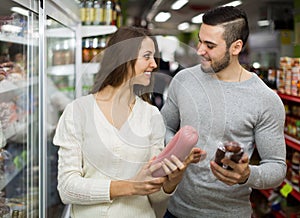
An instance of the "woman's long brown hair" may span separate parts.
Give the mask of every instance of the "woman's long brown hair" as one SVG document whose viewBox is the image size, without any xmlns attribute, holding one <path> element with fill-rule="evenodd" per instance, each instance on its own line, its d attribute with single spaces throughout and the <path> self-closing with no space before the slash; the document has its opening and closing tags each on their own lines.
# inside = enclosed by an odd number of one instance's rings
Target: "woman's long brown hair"
<svg viewBox="0 0 300 218">
<path fill-rule="evenodd" d="M 96 75 L 94 84 L 90 93 L 94 94 L 109 85 L 113 87 L 117 87 L 135 75 L 134 67 L 136 62 L 139 50 L 140 50 L 142 41 L 147 37 L 151 38 L 155 45 L 155 55 L 156 63 L 158 63 L 159 53 L 157 44 L 156 40 L 147 29 L 143 28 L 134 27 L 121 27 L 112 35 L 104 52 L 102 60 L 100 64 L 100 69 Z M 147 87 L 140 85 L 135 85 L 134 90 L 135 94 L 141 97 L 146 101 L 150 102 L 150 94 L 153 89 L 153 78 L 150 83 Z M 127 70 L 131 68 L 131 71 Z"/>
</svg>

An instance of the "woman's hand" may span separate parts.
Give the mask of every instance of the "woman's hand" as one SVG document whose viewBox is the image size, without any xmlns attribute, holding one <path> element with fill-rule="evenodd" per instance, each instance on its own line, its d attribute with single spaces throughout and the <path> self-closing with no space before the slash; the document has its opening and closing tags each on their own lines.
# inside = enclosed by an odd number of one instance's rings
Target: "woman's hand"
<svg viewBox="0 0 300 218">
<path fill-rule="evenodd" d="M 129 180 L 121 180 L 113 181 L 111 182 L 110 195 L 111 199 L 117 198 L 118 197 L 136 195 L 147 195 L 151 194 L 160 190 L 164 183 L 167 179 L 166 177 L 160 177 L 156 178 L 152 177 L 151 173 L 162 166 L 162 163 L 158 163 L 151 166 L 153 159 L 143 166 L 136 176 Z"/>
<path fill-rule="evenodd" d="M 194 147 L 187 158 L 182 163 L 176 156 L 172 155 L 171 157 L 171 161 L 167 159 L 164 160 L 162 164 L 163 169 L 164 169 L 167 174 L 167 180 L 164 184 L 163 187 L 165 192 L 168 193 L 172 193 L 180 182 L 183 176 L 185 171 L 190 163 L 197 163 L 200 161 L 204 160 L 206 157 L 206 153 L 205 151 L 200 149 L 201 148 Z"/>
</svg>

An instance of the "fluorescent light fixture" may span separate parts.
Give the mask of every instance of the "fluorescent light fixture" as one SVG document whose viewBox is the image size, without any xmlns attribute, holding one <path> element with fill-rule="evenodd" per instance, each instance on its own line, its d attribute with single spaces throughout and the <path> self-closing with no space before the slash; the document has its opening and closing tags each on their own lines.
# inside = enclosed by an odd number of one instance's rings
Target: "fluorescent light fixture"
<svg viewBox="0 0 300 218">
<path fill-rule="evenodd" d="M 222 7 L 227 6 L 231 6 L 235 7 L 242 4 L 242 1 L 236 0 L 238 1 L 233 1 L 229 3 L 222 5 Z"/>
<path fill-rule="evenodd" d="M 171 5 L 171 9 L 176 10 L 178 10 L 188 3 L 188 0 L 178 0 Z"/>
<path fill-rule="evenodd" d="M 161 12 L 157 14 L 155 18 L 155 21 L 158 22 L 164 22 L 168 20 L 171 16 L 172 15 L 168 12 Z"/>
<path fill-rule="evenodd" d="M 177 28 L 179 28 L 177 29 L 183 31 L 188 29 L 190 26 L 191 25 L 187 22 L 182 22 L 184 23 L 179 24 Z"/>
<path fill-rule="evenodd" d="M 202 23 L 202 18 L 204 14 L 203 12 L 202 14 L 200 14 L 192 18 L 192 22 L 195 23 Z"/>
<path fill-rule="evenodd" d="M 16 13 L 20 14 L 24 16 L 29 16 L 29 11 L 23 8 L 19 7 L 12 7 L 11 10 L 12 11 Z"/>
<path fill-rule="evenodd" d="M 260 20 L 258 21 L 257 22 L 258 26 L 262 27 L 265 26 L 269 26 L 270 25 L 270 21 L 268 20 Z"/>
<path fill-rule="evenodd" d="M 261 67 L 260 63 L 259 62 L 255 62 L 252 64 L 253 68 L 258 69 Z"/>
</svg>

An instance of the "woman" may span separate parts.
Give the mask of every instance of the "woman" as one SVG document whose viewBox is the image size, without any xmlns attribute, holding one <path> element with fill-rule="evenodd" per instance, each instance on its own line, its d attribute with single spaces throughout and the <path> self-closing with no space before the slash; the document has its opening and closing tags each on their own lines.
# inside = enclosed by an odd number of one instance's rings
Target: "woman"
<svg viewBox="0 0 300 218">
<path fill-rule="evenodd" d="M 157 108 L 144 101 L 149 99 L 147 87 L 151 89 L 151 75 L 156 66 L 155 55 L 158 50 L 156 42 L 145 29 L 130 27 L 122 27 L 110 38 L 101 63 L 101 68 L 96 77 L 91 94 L 77 99 L 68 105 L 60 119 L 54 139 L 54 144 L 59 145 L 58 188 L 62 201 L 67 204 L 72 204 L 71 217 L 143 217 L 148 218 L 155 217 L 155 213 L 151 205 L 165 199 L 173 192 L 180 181 L 185 170 L 190 162 L 199 162 L 202 150 L 194 150 L 183 163 L 173 156 L 171 160 L 166 160 L 153 166 L 150 161 L 163 149 L 164 143 L 165 127 L 161 116 Z M 154 179 L 150 174 L 161 166 L 169 176 Z"/>
</svg>

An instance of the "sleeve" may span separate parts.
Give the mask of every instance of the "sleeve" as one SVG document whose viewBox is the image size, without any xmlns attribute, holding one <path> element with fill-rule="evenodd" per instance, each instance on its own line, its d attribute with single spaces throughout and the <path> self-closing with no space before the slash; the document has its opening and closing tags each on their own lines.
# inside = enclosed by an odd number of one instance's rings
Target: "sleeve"
<svg viewBox="0 0 300 218">
<path fill-rule="evenodd" d="M 110 180 L 100 179 L 85 178 L 82 165 L 83 161 L 81 146 L 83 141 L 82 120 L 82 114 L 76 118 L 76 122 L 74 122 L 74 117 L 78 111 L 75 113 L 74 104 L 69 104 L 64 111 L 59 121 L 53 141 L 55 145 L 59 146 L 58 157 L 58 190 L 63 203 L 68 204 L 91 204 L 111 202 L 110 197 Z"/>
<path fill-rule="evenodd" d="M 164 146 L 164 139 L 166 131 L 165 125 L 162 117 L 158 110 L 157 111 L 151 120 L 152 132 L 151 137 L 151 141 L 153 145 L 152 148 L 152 157 L 157 155 L 163 150 Z M 168 199 L 168 197 L 172 195 L 174 192 L 170 194 L 165 193 L 162 187 L 160 191 L 149 195 L 148 197 L 151 204 L 154 208 L 156 212 L 163 209 L 166 209 L 166 203 Z"/>
<path fill-rule="evenodd" d="M 166 128 L 165 143 L 167 144 L 173 137 L 177 131 L 180 125 L 180 115 L 177 102 L 176 95 L 176 91 L 179 91 L 176 87 L 178 82 L 177 83 L 176 76 L 175 76 L 173 80 L 172 80 L 168 89 L 168 96 L 166 101 L 161 110 L 161 113 L 163 117 Z"/>
<path fill-rule="evenodd" d="M 164 139 L 166 132 L 166 128 L 164 124 L 163 119 L 159 111 L 158 110 L 156 111 L 155 109 L 155 112 L 151 119 L 151 121 L 150 123 L 152 131 L 151 130 L 150 142 L 152 146 L 151 153 L 151 157 L 157 156 L 163 149 L 164 147 Z"/>
<path fill-rule="evenodd" d="M 254 130 L 256 147 L 260 156 L 261 160 L 259 165 L 250 165 L 250 175 L 246 184 L 253 188 L 260 189 L 264 189 L 273 188 L 279 186 L 283 181 L 286 175 L 286 147 L 284 137 L 284 131 L 285 113 L 284 108 L 281 101 L 277 95 L 275 98 L 272 98 L 267 101 L 265 101 L 265 105 L 262 105 L 267 109 L 262 110 L 261 117 L 258 124 Z"/>
</svg>

